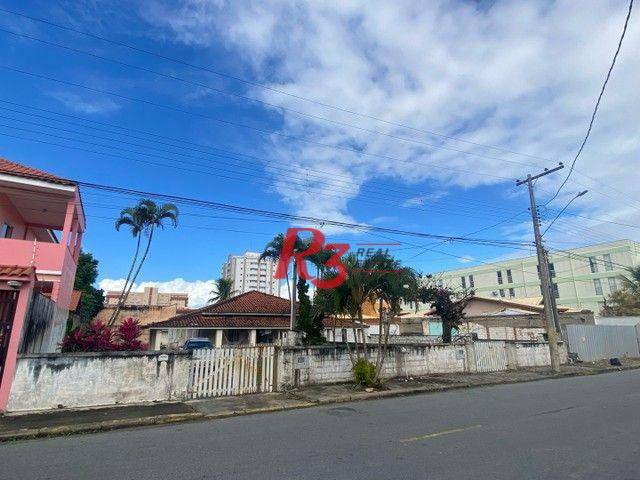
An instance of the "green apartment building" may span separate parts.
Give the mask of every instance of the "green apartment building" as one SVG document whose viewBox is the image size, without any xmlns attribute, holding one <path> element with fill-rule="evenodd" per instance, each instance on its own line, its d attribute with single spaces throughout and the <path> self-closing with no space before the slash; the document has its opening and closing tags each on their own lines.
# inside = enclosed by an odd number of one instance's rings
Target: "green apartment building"
<svg viewBox="0 0 640 480">
<path fill-rule="evenodd" d="M 620 287 L 620 276 L 625 273 L 625 268 L 640 265 L 640 243 L 629 240 L 620 240 L 590 246 L 550 253 L 549 257 L 554 293 L 559 305 L 592 310 L 597 316 L 604 303 L 604 298 Z M 485 297 L 520 298 L 541 296 L 541 289 L 537 269 L 537 257 L 531 256 L 441 272 L 435 275 L 437 282 L 455 289 L 473 289 L 477 295 Z"/>
</svg>

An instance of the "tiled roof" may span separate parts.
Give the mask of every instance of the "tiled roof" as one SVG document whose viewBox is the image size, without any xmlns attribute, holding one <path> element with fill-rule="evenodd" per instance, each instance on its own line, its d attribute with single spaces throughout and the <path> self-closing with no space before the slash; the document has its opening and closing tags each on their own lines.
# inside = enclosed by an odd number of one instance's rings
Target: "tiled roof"
<svg viewBox="0 0 640 480">
<path fill-rule="evenodd" d="M 210 328 L 214 327 L 227 328 L 288 328 L 290 321 L 289 316 L 279 315 L 269 316 L 247 315 L 249 316 L 236 315 L 220 316 L 198 315 L 192 315 L 188 314 L 174 317 L 165 321 L 157 322 L 151 325 L 152 327 L 177 328 Z"/>
<path fill-rule="evenodd" d="M 45 181 L 63 185 L 74 186 L 77 184 L 72 181 L 58 177 L 47 172 L 33 168 L 10 161 L 4 158 L 0 157 L 0 174 L 5 174 L 28 178 Z"/>
<path fill-rule="evenodd" d="M 223 301 L 181 314 L 164 321 L 152 324 L 153 327 L 204 327 L 255 328 L 283 328 L 289 326 L 289 317 L 290 305 L 289 300 L 279 297 L 255 291 L 250 291 Z"/>
<path fill-rule="evenodd" d="M 0 265 L 0 277 L 29 277 L 35 272 L 35 268 L 32 266 L 3 265 L 2 265 Z"/>
<path fill-rule="evenodd" d="M 228 299 L 206 306 L 198 310 L 199 313 L 223 313 L 227 314 L 231 313 L 270 314 L 289 314 L 290 308 L 290 304 L 289 300 L 276 296 L 256 291 L 250 291 Z"/>
</svg>

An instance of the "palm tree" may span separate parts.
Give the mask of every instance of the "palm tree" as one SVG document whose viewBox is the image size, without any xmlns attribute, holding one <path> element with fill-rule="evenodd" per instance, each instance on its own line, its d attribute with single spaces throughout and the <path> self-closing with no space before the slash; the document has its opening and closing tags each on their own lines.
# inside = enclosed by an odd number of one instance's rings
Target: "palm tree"
<svg viewBox="0 0 640 480">
<path fill-rule="evenodd" d="M 139 201 L 137 205 L 128 209 L 123 210 L 120 217 L 116 222 L 116 228 L 118 231 L 121 225 L 130 225 L 132 232 L 137 238 L 137 245 L 133 263 L 124 288 L 119 299 L 118 305 L 108 324 L 112 326 L 117 317 L 117 315 L 125 300 L 128 296 L 136 280 L 147 257 L 154 234 L 155 229 L 160 228 L 164 228 L 164 223 L 167 219 L 173 227 L 177 227 L 179 210 L 174 204 L 168 203 L 160 206 L 148 198 Z M 130 276 L 138 258 L 140 243 L 140 234 L 143 233 L 147 236 L 147 241 L 144 252 L 132 276 Z"/>
<path fill-rule="evenodd" d="M 116 230 L 120 232 L 120 228 L 124 226 L 129 228 L 133 237 L 136 238 L 136 247 L 132 262 L 127 276 L 114 311 L 107 324 L 112 325 L 117 317 L 124 302 L 125 295 L 132 274 L 139 255 L 141 240 L 141 234 L 145 228 L 147 223 L 147 211 L 140 203 L 135 206 L 126 208 L 122 210 L 119 217 L 116 221 L 115 226 Z"/>
<path fill-rule="evenodd" d="M 635 267 L 631 267 L 626 269 L 630 276 L 624 275 L 620 276 L 625 289 L 636 295 L 640 295 L 640 266 Z"/>
<path fill-rule="evenodd" d="M 209 292 L 213 295 L 208 301 L 208 303 L 213 303 L 223 301 L 228 299 L 232 297 L 235 292 L 233 289 L 233 280 L 224 278 L 220 278 L 215 280 L 216 290 Z"/>
<path fill-rule="evenodd" d="M 273 238 L 265 247 L 264 252 L 259 256 L 259 261 L 268 258 L 278 261 L 280 259 L 285 239 L 285 235 L 281 233 Z M 292 330 L 295 326 L 295 320 L 296 312 L 295 308 L 296 298 L 297 272 L 297 264 L 294 257 L 292 274 L 293 280 L 293 290 L 289 281 L 288 268 L 286 274 L 286 281 L 290 302 L 290 327 Z M 303 251 L 308 248 L 308 243 L 297 237 L 296 238 L 293 249 L 294 253 Z"/>
</svg>

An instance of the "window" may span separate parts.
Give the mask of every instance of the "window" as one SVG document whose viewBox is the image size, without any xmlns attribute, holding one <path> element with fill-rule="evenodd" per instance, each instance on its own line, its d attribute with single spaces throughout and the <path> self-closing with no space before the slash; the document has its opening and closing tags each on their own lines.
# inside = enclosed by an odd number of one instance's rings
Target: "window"
<svg viewBox="0 0 640 480">
<path fill-rule="evenodd" d="M 6 223 L 3 223 L 1 232 L 0 237 L 3 238 L 12 238 L 13 231 L 14 227 Z"/>
<path fill-rule="evenodd" d="M 593 281 L 596 295 L 602 296 L 603 294 L 602 284 L 600 279 L 594 279 Z"/>
<path fill-rule="evenodd" d="M 472 289 L 475 285 L 474 284 L 474 279 L 473 275 L 469 275 L 469 285 Z"/>
<path fill-rule="evenodd" d="M 597 273 L 598 271 L 598 269 L 596 259 L 595 257 L 589 257 L 589 264 L 591 273 Z"/>
<path fill-rule="evenodd" d="M 556 276 L 555 267 L 553 263 L 550 263 L 548 264 L 550 277 L 552 278 Z"/>
<path fill-rule="evenodd" d="M 505 296 L 505 291 L 504 289 L 500 289 L 499 291 L 500 297 L 504 298 Z"/>
<path fill-rule="evenodd" d="M 618 290 L 617 282 L 615 277 L 609 277 L 608 279 L 609 289 L 611 293 L 612 293 Z"/>
<path fill-rule="evenodd" d="M 502 273 L 501 271 L 497 271 L 497 277 L 498 283 L 499 285 L 503 284 L 503 280 Z"/>
<path fill-rule="evenodd" d="M 509 283 L 513 283 L 512 271 L 511 269 L 507 269 L 506 271 L 507 277 L 507 282 Z"/>
<path fill-rule="evenodd" d="M 462 288 L 466 288 L 466 279 L 463 275 L 461 278 L 461 284 Z"/>
<path fill-rule="evenodd" d="M 608 271 L 612 271 L 613 269 L 613 263 L 610 254 L 605 254 L 603 255 L 605 270 Z"/>
<path fill-rule="evenodd" d="M 509 288 L 509 296 L 510 298 L 514 298 L 515 296 L 515 292 L 514 288 Z"/>
</svg>

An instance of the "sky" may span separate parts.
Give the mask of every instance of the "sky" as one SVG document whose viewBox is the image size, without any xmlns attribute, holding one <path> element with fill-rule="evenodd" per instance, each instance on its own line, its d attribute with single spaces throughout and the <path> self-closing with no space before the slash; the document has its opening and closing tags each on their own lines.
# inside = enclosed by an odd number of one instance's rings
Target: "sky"
<svg viewBox="0 0 640 480">
<path fill-rule="evenodd" d="M 510 247 L 451 242 L 302 223 L 296 225 L 322 229 L 331 242 L 396 243 L 389 251 L 417 271 L 428 273 L 534 253 L 524 243 L 532 240 L 527 191 L 514 180 L 563 163 L 569 165 L 580 145 L 619 38 L 628 5 L 627 1 L 361 1 L 323 2 L 190 0 L 174 1 L 1 1 L 0 7 L 45 20 L 41 22 L 0 11 L 0 156 L 72 179 L 338 221 L 427 233 L 524 242 Z M 640 16 L 635 11 L 590 137 L 571 178 L 556 200 L 541 209 L 543 230 L 576 193 L 587 190 L 544 235 L 549 248 L 564 249 L 623 238 L 640 239 L 640 191 L 637 187 L 640 145 Z M 156 235 L 136 288 L 156 284 L 164 291 L 188 291 L 192 307 L 205 303 L 227 255 L 259 250 L 290 223 L 218 210 L 181 206 L 178 228 L 167 227 Z M 83 247 L 100 261 L 99 285 L 106 290 L 119 286 L 126 275 L 135 244 L 129 232 L 113 228 L 119 212 L 138 199 L 83 188 L 87 225 Z M 567 168 L 537 181 L 535 187 L 540 205 L 551 197 L 567 173 Z M 53 24 L 90 33 L 93 37 L 57 27 Z"/>
</svg>

